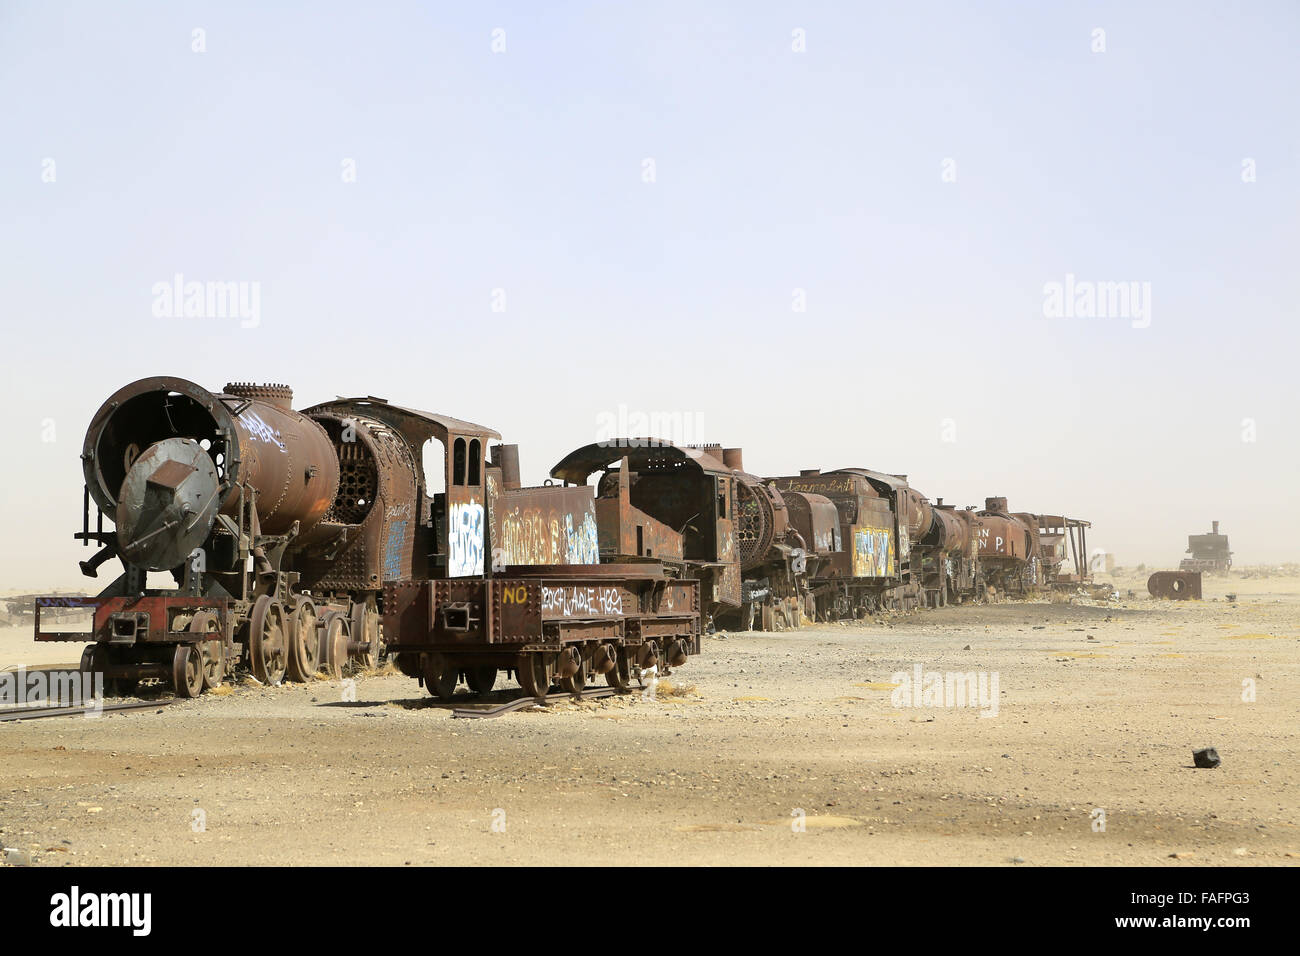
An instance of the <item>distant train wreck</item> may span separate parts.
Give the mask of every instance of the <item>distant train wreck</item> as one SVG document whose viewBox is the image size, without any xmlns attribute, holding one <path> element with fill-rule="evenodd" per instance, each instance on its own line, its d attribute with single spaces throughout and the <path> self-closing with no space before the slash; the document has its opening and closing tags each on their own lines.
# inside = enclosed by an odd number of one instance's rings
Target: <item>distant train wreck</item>
<svg viewBox="0 0 1300 956">
<path fill-rule="evenodd" d="M 1187 553 L 1192 556 L 1180 561 L 1180 571 L 1225 572 L 1231 567 L 1232 557 L 1227 536 L 1219 533 L 1219 521 L 1212 521 L 1212 531 L 1208 534 L 1197 534 L 1189 535 Z"/>
</svg>

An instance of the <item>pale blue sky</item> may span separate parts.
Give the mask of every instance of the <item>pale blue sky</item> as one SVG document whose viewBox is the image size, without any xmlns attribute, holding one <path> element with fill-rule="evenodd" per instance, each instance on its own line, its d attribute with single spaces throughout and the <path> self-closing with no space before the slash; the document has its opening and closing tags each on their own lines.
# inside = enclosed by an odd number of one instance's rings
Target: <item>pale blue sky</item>
<svg viewBox="0 0 1300 956">
<path fill-rule="evenodd" d="M 1289 3 L 554 4 L 466 4 L 0 3 L 0 302 L 8 343 L 3 398 L 13 427 L 0 455 L 7 548 L 0 587 L 77 585 L 81 437 L 93 410 L 122 383 L 150 374 L 178 374 L 217 389 L 229 379 L 288 381 L 303 404 L 366 392 L 488 424 L 520 444 L 525 480 L 538 481 L 565 452 L 593 440 L 600 416 L 619 407 L 688 415 L 698 437 L 745 446 L 748 470 L 770 475 L 853 464 L 909 474 L 922 492 L 966 505 L 1004 494 L 1016 509 L 1082 514 L 1121 563 L 1176 563 L 1189 534 L 1220 518 L 1241 563 L 1297 559 L 1297 254 L 1300 250 L 1300 5 Z M 191 280 L 260 282 L 260 325 L 243 330 L 236 319 L 155 318 L 151 288 L 179 272 Z M 1070 273 L 1084 280 L 1151 282 L 1151 321 L 1044 318 L 1043 286 Z M 206 30 L 206 53 L 191 52 L 193 29 Z M 792 312 L 793 289 L 806 289 L 807 312 Z M 806 30 L 806 53 L 791 51 L 794 29 Z M 506 290 L 506 312 L 491 311 L 494 288 Z M 356 183 L 342 182 L 343 160 L 356 160 Z M 491 52 L 493 29 L 505 30 L 505 53 Z M 1092 53 L 1093 29 L 1105 29 L 1105 53 Z M 955 160 L 956 182 L 941 181 L 943 160 Z M 1254 159 L 1257 182 L 1241 181 L 1245 158 Z M 1241 441 L 1245 418 L 1255 420 L 1256 442 Z M 655 159 L 656 181 L 642 181 L 644 159 Z"/>
</svg>

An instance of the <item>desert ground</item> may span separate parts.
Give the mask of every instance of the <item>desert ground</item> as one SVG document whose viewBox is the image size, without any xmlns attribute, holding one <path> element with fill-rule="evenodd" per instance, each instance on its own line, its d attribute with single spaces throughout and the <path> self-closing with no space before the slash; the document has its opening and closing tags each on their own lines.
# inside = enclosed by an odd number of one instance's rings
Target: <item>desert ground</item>
<svg viewBox="0 0 1300 956">
<path fill-rule="evenodd" d="M 267 688 L 242 683 L 225 693 L 124 714 L 0 723 L 0 838 L 11 861 L 42 865 L 129 864 L 620 864 L 1293 865 L 1300 860 L 1300 720 L 1300 575 L 1207 577 L 1203 602 L 1157 602 L 1146 597 L 1145 574 L 1118 575 L 1119 601 L 1028 602 L 956 607 L 781 633 L 730 633 L 705 637 L 703 653 L 667 677 L 654 701 L 633 696 L 516 712 L 493 720 L 456 720 L 411 680 L 389 670 L 356 677 L 354 703 L 337 680 Z M 997 707 L 896 707 L 896 673 L 935 672 L 998 674 Z M 0 666 L 72 663 L 81 645 L 36 647 L 25 629 L 0 633 Z M 1194 769 L 1192 750 L 1209 745 L 1223 757 L 1218 769 Z"/>
</svg>

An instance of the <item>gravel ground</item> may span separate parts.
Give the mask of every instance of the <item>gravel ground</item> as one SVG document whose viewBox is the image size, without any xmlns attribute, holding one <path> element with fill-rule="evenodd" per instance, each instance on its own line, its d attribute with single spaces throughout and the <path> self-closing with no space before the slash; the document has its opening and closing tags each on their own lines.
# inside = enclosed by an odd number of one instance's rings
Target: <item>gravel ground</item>
<svg viewBox="0 0 1300 956">
<path fill-rule="evenodd" d="M 1202 602 L 1160 603 L 1140 598 L 1112 605 L 1016 603 L 926 611 L 883 621 L 705 638 L 705 653 L 671 675 L 658 700 L 624 697 L 518 712 L 491 721 L 456 720 L 408 679 L 393 673 L 359 677 L 351 702 L 338 681 L 269 688 L 241 685 L 231 693 L 125 714 L 0 724 L 0 838 L 11 860 L 39 865 L 345 863 L 413 865 L 487 863 L 1142 865 L 1295 864 L 1300 858 L 1296 757 L 1300 579 L 1222 580 Z M 997 674 L 997 706 L 896 707 L 895 674 L 923 671 Z M 1216 770 L 1192 769 L 1192 750 L 1216 745 L 1224 761 Z M 1221 599 L 1225 586 L 1241 592 L 1236 605 Z M 1254 682 L 1256 700 L 1243 701 L 1244 680 Z"/>
</svg>

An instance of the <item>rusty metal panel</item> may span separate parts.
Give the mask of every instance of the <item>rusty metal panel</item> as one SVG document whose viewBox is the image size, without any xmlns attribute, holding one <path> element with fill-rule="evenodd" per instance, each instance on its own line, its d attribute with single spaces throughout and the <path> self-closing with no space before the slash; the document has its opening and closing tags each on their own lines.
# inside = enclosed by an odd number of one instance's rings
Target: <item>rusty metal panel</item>
<svg viewBox="0 0 1300 956">
<path fill-rule="evenodd" d="M 603 483 L 601 496 L 595 501 L 599 546 L 600 550 L 610 560 L 628 557 L 681 561 L 683 556 L 682 534 L 631 504 L 629 468 L 624 457 L 619 469 L 608 477 L 613 478 Z"/>
<path fill-rule="evenodd" d="M 1152 574 L 1148 580 L 1148 591 L 1154 597 L 1160 599 L 1187 600 L 1202 600 L 1202 573 L 1198 571 L 1160 571 Z"/>
<path fill-rule="evenodd" d="M 977 517 L 976 535 L 979 548 L 979 554 L 982 559 L 1001 558 L 1028 559 L 1026 539 L 1029 529 L 1019 520 L 1006 515 L 980 513 Z"/>
<path fill-rule="evenodd" d="M 390 582 L 383 587 L 383 627 L 386 640 L 390 647 L 400 648 L 404 643 L 419 644 L 429 639 L 432 604 L 432 582 Z"/>
<path fill-rule="evenodd" d="M 211 611 L 217 616 L 219 633 L 225 634 L 230 602 L 224 598 L 177 595 L 149 595 L 117 597 L 74 597 L 64 596 L 38 597 L 35 601 L 35 641 L 120 642 L 123 635 L 114 636 L 114 622 L 119 616 L 134 617 L 140 627 L 133 628 L 129 642 L 169 642 L 195 640 L 195 635 L 186 631 L 184 626 L 174 629 L 172 625 L 178 615 L 191 615 L 198 610 Z M 52 632 L 43 630 L 41 623 L 41 609 L 73 608 L 93 608 L 93 622 L 90 632 Z"/>
<path fill-rule="evenodd" d="M 493 526 L 493 552 L 504 564 L 514 566 L 567 565 L 587 565 L 600 563 L 600 541 L 595 500 L 591 488 L 553 486 L 500 491 L 496 505 L 499 517 Z"/>
<path fill-rule="evenodd" d="M 879 527 L 868 525 L 856 525 L 852 527 L 853 553 L 852 573 L 854 577 L 865 578 L 879 578 L 892 577 L 896 574 L 897 558 L 893 531 L 891 527 Z"/>
</svg>

